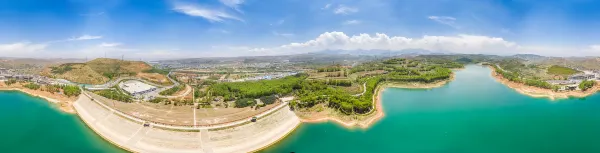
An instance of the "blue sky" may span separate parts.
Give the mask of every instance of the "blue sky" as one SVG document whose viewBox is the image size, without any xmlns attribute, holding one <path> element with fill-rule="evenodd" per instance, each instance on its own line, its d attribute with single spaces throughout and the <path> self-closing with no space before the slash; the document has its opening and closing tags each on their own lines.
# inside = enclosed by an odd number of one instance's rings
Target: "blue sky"
<svg viewBox="0 0 600 153">
<path fill-rule="evenodd" d="M 504 55 L 520 53 L 530 53 L 555 56 L 600 56 L 600 1 L 586 0 L 549 0 L 545 1 L 529 0 L 330 0 L 1 0 L 0 5 L 0 56 L 58 58 L 62 57 L 89 58 L 104 57 L 105 53 L 110 57 L 125 57 L 147 59 L 234 56 L 277 55 L 303 53 L 325 50 L 388 50 L 421 49 L 459 53 L 478 53 Z"/>
</svg>

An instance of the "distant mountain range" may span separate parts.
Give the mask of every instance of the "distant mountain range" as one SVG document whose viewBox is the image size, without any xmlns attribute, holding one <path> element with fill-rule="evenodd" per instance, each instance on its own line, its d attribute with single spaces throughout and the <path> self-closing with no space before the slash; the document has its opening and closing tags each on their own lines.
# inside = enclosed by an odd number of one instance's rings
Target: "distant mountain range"
<svg viewBox="0 0 600 153">
<path fill-rule="evenodd" d="M 403 50 L 394 51 L 384 50 L 326 50 L 315 52 L 313 53 L 316 54 L 325 54 L 338 55 L 342 54 L 351 55 L 356 55 L 377 56 L 389 56 L 410 55 L 445 55 L 454 54 L 446 51 L 433 51 L 421 49 L 405 49 Z"/>
<path fill-rule="evenodd" d="M 531 54 L 518 54 L 514 55 L 510 56 L 510 57 L 526 60 L 531 61 L 535 61 L 539 60 L 548 59 L 549 57 L 539 55 Z"/>
</svg>

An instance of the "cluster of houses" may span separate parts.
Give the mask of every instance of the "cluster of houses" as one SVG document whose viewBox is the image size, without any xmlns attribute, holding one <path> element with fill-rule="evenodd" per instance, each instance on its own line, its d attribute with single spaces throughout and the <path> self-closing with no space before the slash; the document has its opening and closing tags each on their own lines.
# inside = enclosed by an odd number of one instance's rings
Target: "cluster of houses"
<svg viewBox="0 0 600 153">
<path fill-rule="evenodd" d="M 278 79 L 298 74 L 298 72 L 281 72 L 283 73 L 278 73 L 268 74 L 257 76 L 249 78 L 239 79 L 227 79 L 221 81 L 225 82 L 239 82 L 250 81 L 267 80 Z"/>
<path fill-rule="evenodd" d="M 600 80 L 600 71 L 582 71 L 585 73 L 581 74 L 574 74 L 576 75 L 569 76 L 567 80 L 548 80 L 547 82 L 553 85 L 558 85 L 560 86 L 559 91 L 568 91 L 579 90 L 578 86 L 582 81 L 587 80 Z"/>
<path fill-rule="evenodd" d="M 33 75 L 19 74 L 14 72 L 13 70 L 4 68 L 0 68 L 0 81 L 5 81 L 15 79 L 13 80 L 22 81 L 30 81 L 39 84 L 64 84 L 54 79 L 53 79 L 43 76 L 37 75 Z"/>
<path fill-rule="evenodd" d="M 4 68 L 0 68 L 0 81 L 4 81 L 14 79 L 19 80 L 30 81 L 34 78 L 33 77 L 32 75 L 26 75 L 16 74 L 13 70 Z"/>
</svg>

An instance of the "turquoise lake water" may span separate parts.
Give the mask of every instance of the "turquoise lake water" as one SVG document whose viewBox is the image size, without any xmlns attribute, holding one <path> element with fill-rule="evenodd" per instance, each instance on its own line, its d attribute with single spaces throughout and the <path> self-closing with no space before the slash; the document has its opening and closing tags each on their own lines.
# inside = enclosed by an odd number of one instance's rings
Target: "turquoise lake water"
<svg viewBox="0 0 600 153">
<path fill-rule="evenodd" d="M 445 86 L 427 90 L 389 88 L 385 90 L 382 99 L 386 116 L 368 129 L 347 129 L 335 123 L 303 124 L 283 140 L 260 152 L 273 153 L 291 152 L 302 153 L 378 153 L 396 152 L 405 153 L 600 153 L 600 93 L 586 98 L 576 98 L 552 101 L 548 99 L 527 97 L 518 93 L 494 80 L 490 75 L 491 71 L 485 67 L 470 65 L 466 69 L 457 71 L 456 79 Z M 46 101 L 18 92 L 0 92 L 0 137 L 0 152 L 36 153 L 41 152 L 59 153 L 72 152 L 90 153 L 103 152 L 124 152 L 105 141 L 90 130 L 74 115 L 62 113 Z"/>
<path fill-rule="evenodd" d="M 359 129 L 349 130 L 335 123 L 305 124 L 300 126 L 286 138 L 273 146 L 262 151 L 270 153 L 290 152 L 303 153 L 384 153 L 388 152 L 399 153 L 600 153 L 600 94 L 596 94 L 586 98 L 576 98 L 552 101 L 548 99 L 532 98 L 521 94 L 497 82 L 490 76 L 491 70 L 485 67 L 470 64 L 466 69 L 457 71 L 456 79 L 443 87 L 428 90 L 422 89 L 399 89 L 389 88 L 385 90 L 382 99 L 384 109 L 386 116 L 369 129 Z"/>
<path fill-rule="evenodd" d="M 0 96 L 0 152 L 5 153 L 98 153 L 107 152 L 114 153 L 125 152 L 105 141 L 88 128 L 85 125 L 77 116 L 60 112 L 58 108 L 54 108 L 53 105 L 42 99 L 33 97 L 20 92 L 9 92 L 1 91 Z"/>
</svg>

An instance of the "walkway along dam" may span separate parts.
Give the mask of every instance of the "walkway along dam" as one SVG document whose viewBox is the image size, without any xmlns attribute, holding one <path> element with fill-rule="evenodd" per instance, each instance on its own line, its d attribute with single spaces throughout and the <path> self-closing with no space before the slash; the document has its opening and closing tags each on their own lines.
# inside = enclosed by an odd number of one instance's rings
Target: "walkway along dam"
<svg viewBox="0 0 600 153">
<path fill-rule="evenodd" d="M 124 149 L 134 152 L 162 153 L 166 152 L 173 153 L 227 153 L 250 152 L 255 151 L 272 144 L 284 137 L 290 132 L 294 130 L 300 123 L 299 118 L 287 106 L 287 101 L 273 109 L 265 112 L 257 116 L 259 119 L 255 122 L 251 122 L 246 120 L 208 127 L 182 127 L 150 124 L 150 126 L 144 126 L 145 121 L 119 112 L 91 98 L 85 91 L 73 105 L 78 115 L 85 124 L 99 135 L 108 141 Z"/>
</svg>

